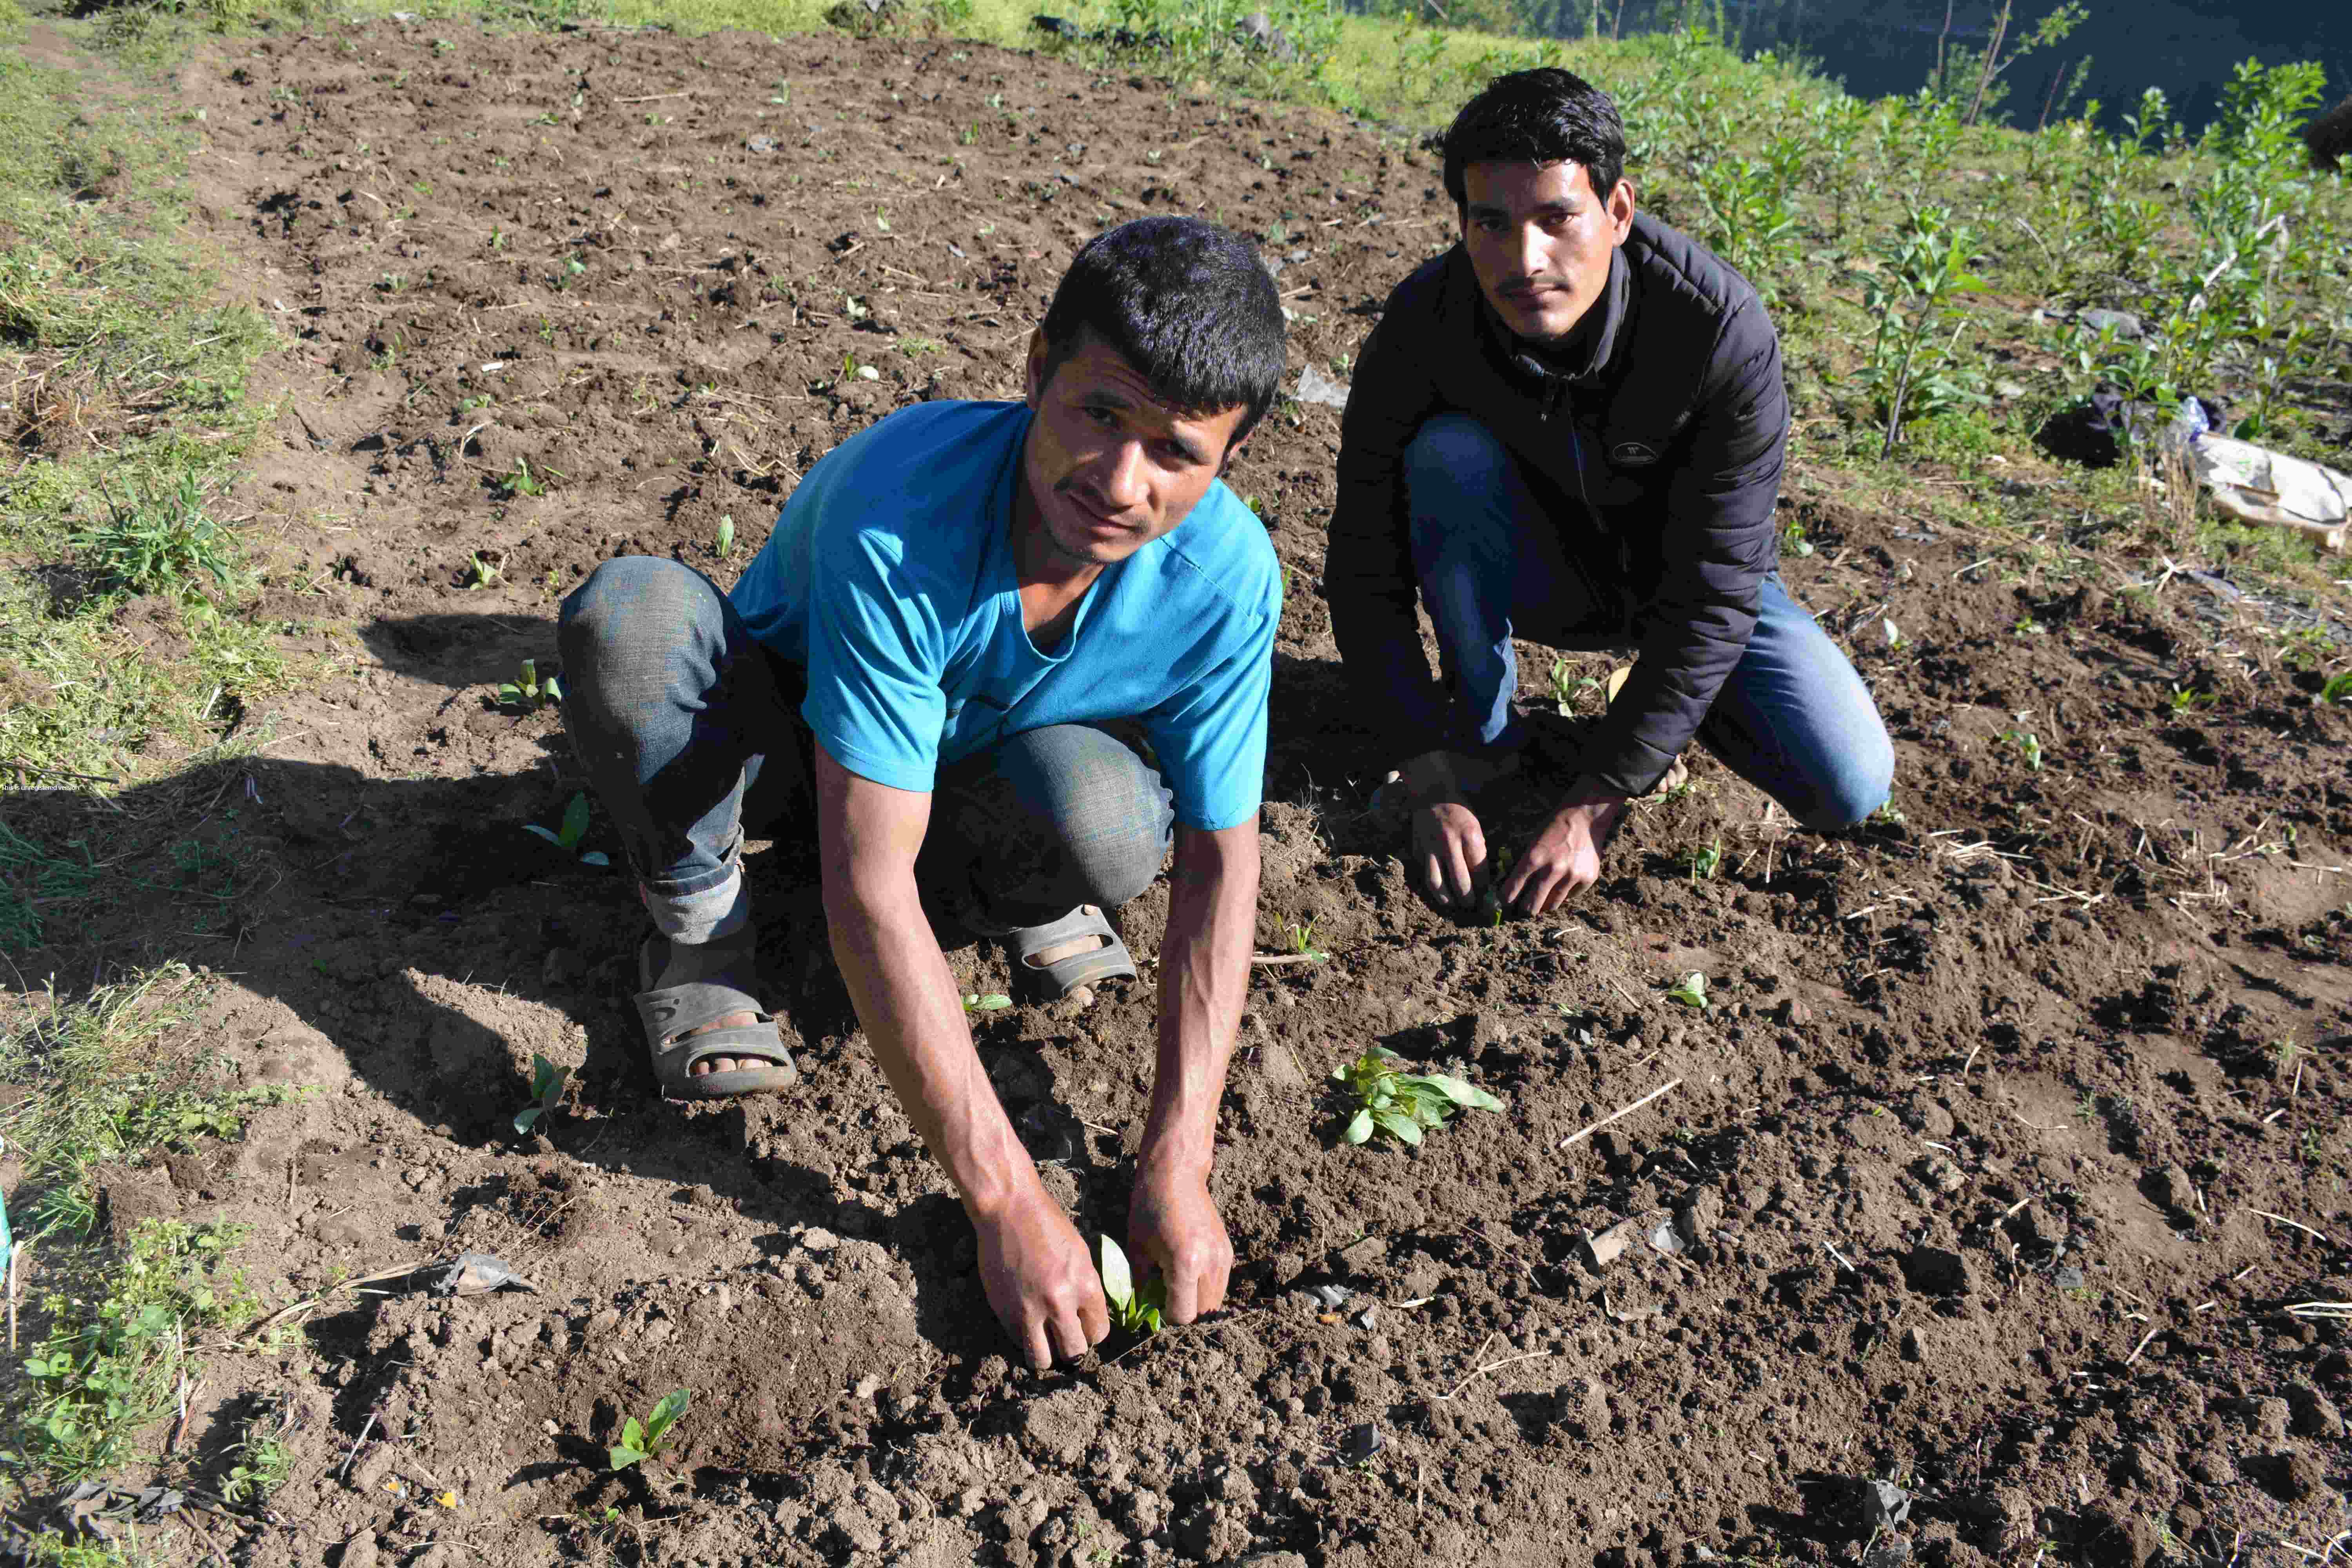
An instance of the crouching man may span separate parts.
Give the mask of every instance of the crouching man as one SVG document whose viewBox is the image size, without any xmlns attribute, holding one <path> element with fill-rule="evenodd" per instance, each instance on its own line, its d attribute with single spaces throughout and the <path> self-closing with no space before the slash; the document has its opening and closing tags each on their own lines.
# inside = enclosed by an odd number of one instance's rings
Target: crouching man
<svg viewBox="0 0 2352 1568">
<path fill-rule="evenodd" d="M 833 952 L 881 1066 L 975 1224 L 987 1299 L 1034 1365 L 1081 1354 L 1108 1332 L 1107 1309 L 1086 1242 L 1045 1191 L 983 1070 L 924 900 L 966 928 L 1001 935 L 1046 994 L 1137 971 L 1102 913 L 1143 890 L 1174 844 L 1171 914 L 1160 947 L 1158 1069 L 1132 1195 L 1129 1242 L 1166 1278 L 1168 1313 L 1180 1323 L 1223 1303 L 1234 1254 L 1208 1186 L 1216 1110 L 1249 976 L 1272 641 L 1281 608 L 1280 570 L 1261 525 L 1219 479 L 1275 395 L 1285 360 L 1284 321 L 1275 287 L 1246 242 L 1200 220 L 1153 216 L 1106 232 L 1076 257 L 1028 350 L 1024 403 L 932 402 L 899 411 L 845 442 L 811 469 L 730 596 L 681 563 L 642 557 L 608 561 L 562 606 L 566 721 L 599 796 L 620 828 L 655 930 L 642 948 L 639 1011 L 664 1092 L 699 1099 L 783 1088 L 795 1070 L 756 992 L 753 913 L 739 861 L 748 798 L 804 803 L 777 831 L 814 834 Z M 1139 721 L 1152 763 L 1097 726 Z"/>
<path fill-rule="evenodd" d="M 1468 796 L 1514 767 L 1527 733 L 1517 711 L 1514 636 L 1566 648 L 1638 647 L 1639 661 L 1576 762 L 1573 781 L 1546 824 L 1492 889 L 1503 903 L 1540 914 L 1598 878 L 1600 851 L 1632 798 L 1651 790 L 1694 736 L 1811 828 L 1858 823 L 1887 800 L 1893 753 L 1880 717 L 1850 663 L 1780 584 L 1774 513 L 1789 420 L 1778 341 L 1752 287 L 1697 243 L 1636 210 L 1621 121 L 1609 97 L 1567 70 L 1537 69 L 1499 78 L 1461 110 L 1444 140 L 1444 184 L 1457 205 L 1460 242 L 1402 282 L 1360 353 L 1343 429 L 1325 577 L 1339 654 L 1365 711 L 1384 714 L 1412 807 L 1412 872 L 1435 903 L 1461 905 L 1488 891 L 1488 849 Z M 1415 617 L 1416 598 L 1429 610 L 1442 655 L 1443 684 L 1431 682 Z"/>
</svg>

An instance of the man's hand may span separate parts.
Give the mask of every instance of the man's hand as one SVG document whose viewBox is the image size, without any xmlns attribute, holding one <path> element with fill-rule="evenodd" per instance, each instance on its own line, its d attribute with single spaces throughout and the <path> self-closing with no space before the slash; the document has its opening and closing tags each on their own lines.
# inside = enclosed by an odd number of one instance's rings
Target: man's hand
<svg viewBox="0 0 2352 1568">
<path fill-rule="evenodd" d="M 1108 1308 L 1087 1245 L 1056 1204 L 1034 1181 L 1001 1212 L 974 1219 L 981 1269 L 986 1298 L 1014 1341 L 1024 1347 L 1032 1365 L 1042 1372 L 1058 1357 L 1076 1360 L 1109 1332 Z"/>
<path fill-rule="evenodd" d="M 1166 1284 L 1164 1312 L 1168 1321 L 1180 1325 L 1223 1306 L 1235 1254 L 1203 1177 L 1160 1165 L 1139 1168 L 1130 1201 L 1129 1241 L 1130 1255 L 1156 1263 Z"/>
<path fill-rule="evenodd" d="M 1497 891 L 1504 905 L 1517 905 L 1526 914 L 1541 915 L 1562 905 L 1570 896 L 1598 880 L 1601 847 L 1605 845 L 1625 808 L 1623 797 L 1605 797 L 1565 805 L 1557 811 L 1515 864 Z"/>
<path fill-rule="evenodd" d="M 1468 790 L 1490 779 L 1492 770 L 1486 765 L 1441 750 L 1416 756 L 1405 764 L 1401 775 L 1412 805 L 1410 870 L 1421 891 L 1438 908 L 1474 903 L 1485 880 L 1487 854 L 1482 826 L 1465 800 Z"/>
</svg>

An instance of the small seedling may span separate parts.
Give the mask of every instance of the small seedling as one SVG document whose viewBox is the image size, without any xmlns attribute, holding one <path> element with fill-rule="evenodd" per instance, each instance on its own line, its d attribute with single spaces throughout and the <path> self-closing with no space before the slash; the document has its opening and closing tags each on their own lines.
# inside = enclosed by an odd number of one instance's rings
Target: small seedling
<svg viewBox="0 0 2352 1568">
<path fill-rule="evenodd" d="M 566 852 L 576 853 L 582 864 L 603 867 L 610 864 L 609 857 L 601 851 L 580 852 L 578 847 L 584 838 L 591 822 L 591 807 L 585 792 L 576 792 L 567 805 L 560 827 L 553 830 L 538 824 L 525 824 L 525 831 L 541 837 Z"/>
<path fill-rule="evenodd" d="M 1791 522 L 1783 529 L 1781 538 L 1783 552 L 1801 558 L 1811 557 L 1815 548 L 1808 537 L 1802 522 Z"/>
<path fill-rule="evenodd" d="M 1724 857 L 1719 836 L 1707 846 L 1685 850 L 1682 858 L 1692 882 L 1713 879 L 1719 870 Z"/>
<path fill-rule="evenodd" d="M 2171 712 L 2178 716 L 2186 715 L 2197 709 L 2210 707 L 2218 700 L 2217 695 L 2210 692 L 2201 692 L 2190 688 L 2174 688 L 2170 693 L 2169 705 Z"/>
<path fill-rule="evenodd" d="M 532 1101 L 514 1115 L 513 1125 L 519 1133 L 528 1134 L 541 1117 L 556 1107 L 569 1069 L 555 1065 L 541 1055 L 533 1053 Z"/>
<path fill-rule="evenodd" d="M 1592 677 L 1575 677 L 1566 660 L 1554 658 L 1549 675 L 1554 709 L 1560 718 L 1573 717 L 1577 700 L 1587 693 L 1599 689 L 1601 683 Z"/>
<path fill-rule="evenodd" d="M 525 458 L 518 457 L 515 470 L 500 479 L 499 483 L 508 499 L 521 497 L 536 498 L 544 494 L 545 488 L 541 479 L 532 474 Z"/>
<path fill-rule="evenodd" d="M 498 689 L 498 700 L 500 706 L 534 710 L 545 705 L 561 702 L 562 693 L 559 679 L 553 673 L 542 679 L 538 676 L 535 660 L 526 659 L 520 663 L 518 681 L 500 683 Z"/>
<path fill-rule="evenodd" d="M 1097 1266 L 1114 1326 L 1131 1333 L 1147 1334 L 1158 1331 L 1162 1326 L 1165 1300 L 1165 1276 L 1155 1276 L 1139 1288 L 1135 1286 L 1129 1263 L 1118 1243 L 1106 1234 L 1098 1237 Z"/>
<path fill-rule="evenodd" d="M 1408 1145 L 1419 1145 L 1424 1129 L 1442 1125 L 1461 1108 L 1502 1110 L 1502 1100 L 1455 1076 L 1412 1074 L 1400 1070 L 1402 1058 L 1376 1043 L 1354 1062 L 1334 1070 L 1331 1076 L 1358 1105 L 1343 1133 L 1348 1143 L 1364 1144 L 1376 1131 L 1384 1131 Z"/>
<path fill-rule="evenodd" d="M 1318 963 L 1324 962 L 1330 956 L 1314 945 L 1314 921 L 1289 923 L 1282 928 L 1292 955 Z"/>
<path fill-rule="evenodd" d="M 1013 1005 L 1011 996 L 1002 994 L 964 994 L 961 999 L 964 1011 L 970 1016 L 1010 1008 Z"/>
<path fill-rule="evenodd" d="M 1712 1008 L 1706 992 L 1706 979 L 1703 972 L 1692 972 L 1666 992 L 1667 998 L 1696 1010 L 1708 1011 Z"/>
<path fill-rule="evenodd" d="M 2042 768 L 2043 757 L 2042 747 L 2036 735 L 2029 731 L 2013 729 L 2002 731 L 2000 739 L 2014 748 L 2030 771 L 2039 772 Z"/>
<path fill-rule="evenodd" d="M 2322 704 L 2339 703 L 2352 703 L 2352 670 L 2347 670 L 2328 679 L 2322 688 L 2318 700 Z"/>
<path fill-rule="evenodd" d="M 730 558 L 735 542 L 735 523 L 730 514 L 721 516 L 718 528 L 715 542 L 716 553 L 722 559 Z"/>
<path fill-rule="evenodd" d="M 467 578 L 463 586 L 469 591 L 480 590 L 493 586 L 500 581 L 502 574 L 499 564 L 484 557 L 480 552 L 474 552 L 470 556 Z"/>
<path fill-rule="evenodd" d="M 658 1456 L 667 1436 L 687 1411 L 691 1390 L 679 1389 L 661 1397 L 643 1425 L 634 1415 L 625 1421 L 619 1444 L 607 1450 L 611 1467 L 614 1472 Z"/>
</svg>

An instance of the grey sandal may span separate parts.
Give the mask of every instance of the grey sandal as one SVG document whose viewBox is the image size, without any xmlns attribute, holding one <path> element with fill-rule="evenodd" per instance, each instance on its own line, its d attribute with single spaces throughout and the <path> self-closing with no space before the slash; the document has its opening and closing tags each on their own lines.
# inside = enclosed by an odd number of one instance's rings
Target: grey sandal
<svg viewBox="0 0 2352 1568">
<path fill-rule="evenodd" d="M 1113 979 L 1133 979 L 1139 974 L 1131 956 L 1099 909 L 1082 904 L 1059 920 L 1044 925 L 1013 929 L 1005 934 L 1024 969 L 1038 979 L 1048 999 L 1059 998 L 1080 985 L 1091 985 Z M 1101 939 L 1103 945 L 1045 964 L 1034 961 L 1035 953 L 1089 937 Z"/>
<path fill-rule="evenodd" d="M 666 1096 L 681 1099 L 719 1099 L 785 1089 L 796 1082 L 798 1074 L 775 1018 L 726 973 L 677 986 L 658 987 L 653 983 L 667 961 L 667 941 L 656 934 L 640 946 L 640 992 L 634 997 L 657 1081 Z M 698 1062 L 715 1058 L 751 1058 L 766 1065 L 696 1075 L 692 1069 Z M 717 1018 L 740 1013 L 754 1014 L 758 1023 L 706 1029 Z"/>
</svg>

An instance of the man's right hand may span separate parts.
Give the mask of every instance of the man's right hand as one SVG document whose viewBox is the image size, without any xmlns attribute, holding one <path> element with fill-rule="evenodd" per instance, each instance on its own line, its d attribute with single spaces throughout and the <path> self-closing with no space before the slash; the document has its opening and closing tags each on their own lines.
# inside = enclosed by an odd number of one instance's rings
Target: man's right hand
<svg viewBox="0 0 2352 1568">
<path fill-rule="evenodd" d="M 974 1219 L 985 1296 L 1013 1340 L 1024 1347 L 1032 1365 L 1042 1372 L 1058 1357 L 1076 1360 L 1109 1333 L 1108 1306 L 1088 1249 L 1079 1233 L 1057 1205 L 1033 1179 L 1000 1213 Z"/>
</svg>

